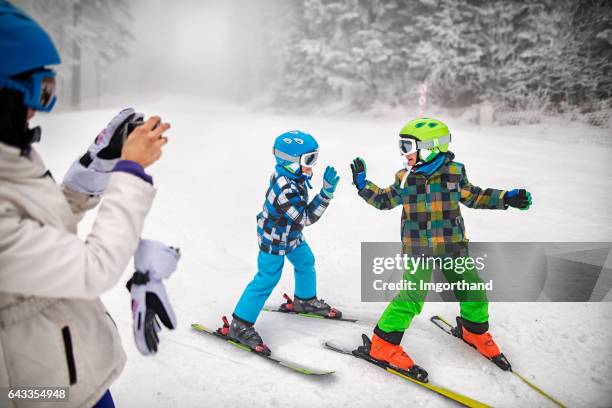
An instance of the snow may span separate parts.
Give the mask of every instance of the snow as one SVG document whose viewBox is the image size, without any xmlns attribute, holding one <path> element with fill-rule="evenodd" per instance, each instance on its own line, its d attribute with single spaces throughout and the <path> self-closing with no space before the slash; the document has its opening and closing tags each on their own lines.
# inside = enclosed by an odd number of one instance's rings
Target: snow
<svg viewBox="0 0 612 408">
<path fill-rule="evenodd" d="M 129 294 L 122 286 L 133 269 L 130 264 L 117 287 L 104 295 L 104 301 L 117 322 L 129 360 L 123 374 L 111 389 L 118 407 L 216 406 L 299 407 L 315 406 L 390 407 L 415 405 L 429 407 L 453 406 L 451 402 L 356 359 L 326 350 L 320 344 L 327 339 L 358 343 L 361 333 L 370 333 L 385 303 L 360 303 L 360 242 L 365 241 L 398 241 L 400 209 L 384 212 L 371 208 L 355 194 L 348 162 L 358 154 L 367 161 L 369 178 L 381 186 L 389 185 L 401 164 L 396 145 L 396 132 L 412 114 L 374 118 L 366 115 L 322 116 L 294 116 L 257 113 L 230 106 L 170 99 L 138 106 L 141 111 L 160 114 L 173 124 L 162 160 L 150 169 L 159 191 L 142 236 L 181 247 L 183 256 L 176 274 L 166 284 L 180 323 L 174 332 L 163 329 L 160 352 L 154 357 L 142 357 L 133 345 Z M 444 116 L 453 131 L 452 149 L 473 183 L 484 187 L 525 188 L 533 193 L 534 205 L 529 212 L 463 210 L 471 241 L 612 241 L 610 131 L 566 123 L 548 123 L 518 127 L 478 127 Z M 277 133 L 296 128 L 308 130 L 321 142 L 320 164 L 315 170 L 315 192 L 320 188 L 322 171 L 327 164 L 335 165 L 342 179 L 335 198 L 321 220 L 304 232 L 317 258 L 319 295 L 348 314 L 365 319 L 365 324 L 338 323 L 263 312 L 257 323 L 258 330 L 276 354 L 301 363 L 336 370 L 329 378 L 313 378 L 296 374 L 190 329 L 192 321 L 216 327 L 222 314 L 230 315 L 242 290 L 256 272 L 257 243 L 255 217 L 261 207 L 273 163 L 270 146 Z M 612 407 L 612 307 L 610 303 L 497 303 L 491 305 L 491 331 L 516 370 L 570 407 Z M 471 349 L 441 332 L 427 320 L 434 313 L 452 319 L 458 311 L 457 304 L 429 303 L 404 337 L 404 346 L 416 362 L 427 369 L 432 381 L 494 406 L 553 406 L 516 378 L 482 359 Z M 57 181 L 118 109 L 39 115 L 34 121 L 43 126 L 43 140 L 38 147 Z M 289 266 L 268 303 L 280 303 L 284 291 L 292 295 L 292 272 Z M 79 232 L 85 237 L 96 214 L 88 214 Z"/>
</svg>

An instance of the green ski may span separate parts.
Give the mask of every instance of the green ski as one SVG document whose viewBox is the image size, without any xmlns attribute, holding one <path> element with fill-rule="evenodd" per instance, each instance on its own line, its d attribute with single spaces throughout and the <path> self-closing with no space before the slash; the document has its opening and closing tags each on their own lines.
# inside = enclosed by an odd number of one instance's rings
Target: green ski
<svg viewBox="0 0 612 408">
<path fill-rule="evenodd" d="M 517 372 L 510 367 L 507 371 L 511 372 L 513 374 L 531 388 L 561 408 L 566 408 L 563 404 L 549 394 L 544 391 L 532 383 L 528 380 L 522 375 Z M 430 321 L 446 333 L 456 338 L 462 340 L 455 335 L 453 330 L 454 326 L 440 316 L 431 316 Z"/>
<path fill-rule="evenodd" d="M 267 356 L 256 352 L 245 346 L 237 342 L 230 339 L 214 330 L 200 324 L 195 323 L 191 325 L 192 329 L 200 333 L 207 334 L 231 344 L 240 349 L 248 352 L 252 352 L 257 355 L 270 361 L 299 373 L 307 375 L 318 376 L 326 376 L 334 373 L 334 371 L 317 369 L 309 367 L 296 363 L 271 355 Z"/>
<path fill-rule="evenodd" d="M 388 372 L 411 382 L 467 407 L 476 408 L 486 408 L 490 406 L 444 387 L 427 382 L 420 381 L 408 375 L 400 370 L 394 368 L 381 361 L 375 360 L 370 357 L 366 353 L 360 352 L 362 347 L 369 347 L 370 340 L 364 333 L 363 338 L 364 345 L 353 350 L 349 348 L 341 346 L 331 341 L 324 342 L 325 347 L 336 352 L 352 356 L 363 360 L 382 368 Z"/>
</svg>

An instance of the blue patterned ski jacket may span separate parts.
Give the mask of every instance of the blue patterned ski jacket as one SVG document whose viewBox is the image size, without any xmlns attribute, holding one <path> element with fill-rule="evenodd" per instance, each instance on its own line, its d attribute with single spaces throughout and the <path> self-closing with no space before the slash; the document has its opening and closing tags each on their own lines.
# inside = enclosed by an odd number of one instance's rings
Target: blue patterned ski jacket
<svg viewBox="0 0 612 408">
<path fill-rule="evenodd" d="M 292 178 L 277 168 L 271 177 L 262 211 L 257 216 L 257 233 L 260 250 L 275 255 L 284 255 L 290 252 L 304 241 L 303 230 L 304 226 L 311 225 L 319 219 L 327 207 L 330 200 L 320 194 L 316 195 L 312 201 L 308 204 L 308 192 L 304 181 Z"/>
</svg>

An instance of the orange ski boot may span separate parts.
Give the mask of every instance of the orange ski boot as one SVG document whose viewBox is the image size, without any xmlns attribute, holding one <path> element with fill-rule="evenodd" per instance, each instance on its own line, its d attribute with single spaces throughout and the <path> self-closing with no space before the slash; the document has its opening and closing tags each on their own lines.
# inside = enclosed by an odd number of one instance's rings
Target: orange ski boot
<svg viewBox="0 0 612 408">
<path fill-rule="evenodd" d="M 460 317 L 457 317 L 457 327 L 453 329 L 453 334 L 460 338 L 469 345 L 473 347 L 483 355 L 502 369 L 507 371 L 511 371 L 511 366 L 508 360 L 501 352 L 499 348 L 488 331 L 488 323 L 474 323 L 466 320 Z"/>
<path fill-rule="evenodd" d="M 395 369 L 410 377 L 422 382 L 427 382 L 428 374 L 424 369 L 414 363 L 412 359 L 406 354 L 401 345 L 388 342 L 374 333 L 371 342 L 364 334 L 364 351 L 368 352 L 370 358 L 379 365 Z"/>
</svg>

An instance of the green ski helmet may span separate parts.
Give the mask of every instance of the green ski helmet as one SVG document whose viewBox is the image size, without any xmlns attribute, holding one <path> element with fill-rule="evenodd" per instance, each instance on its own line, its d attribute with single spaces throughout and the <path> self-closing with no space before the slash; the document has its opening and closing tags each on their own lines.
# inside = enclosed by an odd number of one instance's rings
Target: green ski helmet
<svg viewBox="0 0 612 408">
<path fill-rule="evenodd" d="M 400 136 L 399 145 L 402 155 L 413 153 L 418 151 L 420 160 L 428 162 L 435 158 L 439 152 L 447 152 L 451 139 L 451 135 L 447 125 L 438 120 L 430 118 L 418 118 L 410 121 L 400 130 Z"/>
</svg>

